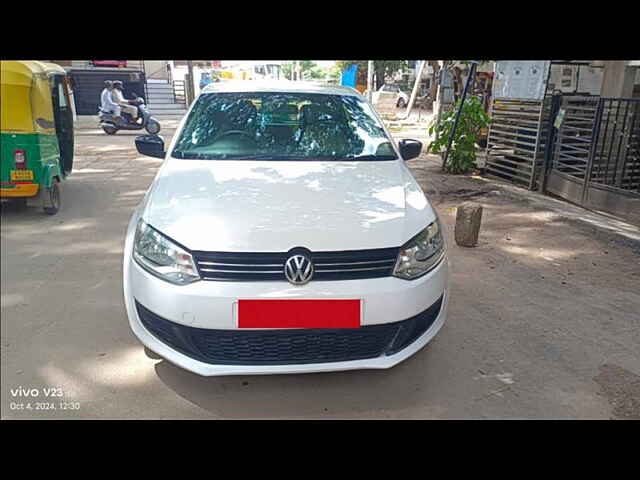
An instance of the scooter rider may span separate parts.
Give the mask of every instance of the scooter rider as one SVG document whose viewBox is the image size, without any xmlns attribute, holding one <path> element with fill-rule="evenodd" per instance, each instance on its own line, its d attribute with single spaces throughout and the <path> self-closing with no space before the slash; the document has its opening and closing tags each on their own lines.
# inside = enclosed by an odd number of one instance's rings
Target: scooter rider
<svg viewBox="0 0 640 480">
<path fill-rule="evenodd" d="M 113 82 L 107 79 L 104 83 L 105 87 L 101 94 L 101 110 L 106 113 L 112 113 L 116 117 L 120 117 L 120 106 L 113 101 L 112 96 L 113 86 Z"/>
<path fill-rule="evenodd" d="M 125 99 L 122 92 L 123 88 L 123 83 L 117 79 L 113 84 L 112 98 L 115 103 L 119 105 L 123 112 L 130 114 L 134 122 L 137 121 L 138 115 L 138 108 L 130 104 L 128 100 Z"/>
</svg>

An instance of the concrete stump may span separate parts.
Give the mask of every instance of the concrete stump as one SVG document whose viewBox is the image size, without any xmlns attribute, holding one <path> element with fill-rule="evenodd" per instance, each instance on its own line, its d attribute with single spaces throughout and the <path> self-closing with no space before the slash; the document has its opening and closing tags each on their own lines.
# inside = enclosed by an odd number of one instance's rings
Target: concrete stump
<svg viewBox="0 0 640 480">
<path fill-rule="evenodd" d="M 465 247 L 474 247 L 477 245 L 481 223 L 483 207 L 479 204 L 471 202 L 465 202 L 458 207 L 457 211 L 455 229 L 455 240 L 458 245 Z"/>
</svg>

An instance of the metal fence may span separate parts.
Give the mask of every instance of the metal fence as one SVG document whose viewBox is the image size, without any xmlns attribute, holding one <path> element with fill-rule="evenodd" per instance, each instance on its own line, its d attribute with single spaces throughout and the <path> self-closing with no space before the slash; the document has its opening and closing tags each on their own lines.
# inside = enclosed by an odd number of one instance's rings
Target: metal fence
<svg viewBox="0 0 640 480">
<path fill-rule="evenodd" d="M 547 96 L 544 100 L 521 100 L 497 98 L 492 100 L 491 113 L 492 123 L 490 127 L 487 141 L 486 160 L 485 168 L 487 175 L 496 177 L 522 186 L 529 189 L 536 188 L 538 177 L 543 165 L 547 137 L 551 102 Z"/>
<path fill-rule="evenodd" d="M 600 125 L 596 147 L 593 153 L 593 165 L 589 182 L 594 183 L 640 194 L 640 99 L 618 99 L 602 98 L 600 104 Z"/>
<path fill-rule="evenodd" d="M 181 104 L 186 104 L 185 84 L 184 80 L 173 80 L 172 84 L 173 88 L 174 96 L 174 102 Z"/>
<path fill-rule="evenodd" d="M 548 158 L 547 175 L 545 179 L 543 191 L 551 193 L 583 206 L 617 215 L 633 223 L 640 224 L 640 99 L 634 99 L 566 96 L 562 97 L 557 116 L 555 140 Z"/>
</svg>

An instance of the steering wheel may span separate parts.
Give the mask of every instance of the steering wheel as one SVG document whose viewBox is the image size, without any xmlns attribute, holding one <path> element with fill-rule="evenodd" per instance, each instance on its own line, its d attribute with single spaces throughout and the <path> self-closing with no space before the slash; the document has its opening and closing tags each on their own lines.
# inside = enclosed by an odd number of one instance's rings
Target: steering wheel
<svg viewBox="0 0 640 480">
<path fill-rule="evenodd" d="M 240 130 L 229 130 L 222 133 L 213 139 L 212 143 L 216 142 L 222 138 L 227 136 L 234 135 L 241 135 L 249 139 L 255 143 L 257 143 L 255 139 L 252 135 L 247 132 Z"/>
</svg>

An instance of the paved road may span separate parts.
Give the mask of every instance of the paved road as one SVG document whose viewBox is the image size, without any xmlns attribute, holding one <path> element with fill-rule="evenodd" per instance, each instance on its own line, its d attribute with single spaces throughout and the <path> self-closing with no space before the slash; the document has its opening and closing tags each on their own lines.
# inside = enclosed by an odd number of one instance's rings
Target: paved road
<svg viewBox="0 0 640 480">
<path fill-rule="evenodd" d="M 638 243 L 627 243 L 523 202 L 507 198 L 489 184 L 471 185 L 471 179 L 443 179 L 424 161 L 410 162 L 426 189 L 430 191 L 446 225 L 452 227 L 455 206 L 471 192 L 481 190 L 486 215 L 481 246 L 464 250 L 453 245 L 449 228 L 452 262 L 452 301 L 449 320 L 431 345 L 392 370 L 277 376 L 199 377 L 157 359 L 148 358 L 128 328 L 121 290 L 123 236 L 130 214 L 152 180 L 160 161 L 137 155 L 133 146 L 134 134 L 119 133 L 111 138 L 98 131 L 78 131 L 76 169 L 62 188 L 63 207 L 59 215 L 49 218 L 36 209 L 21 211 L 3 207 L 1 237 L 2 418 L 593 418 L 640 418 L 640 356 Z"/>
</svg>

